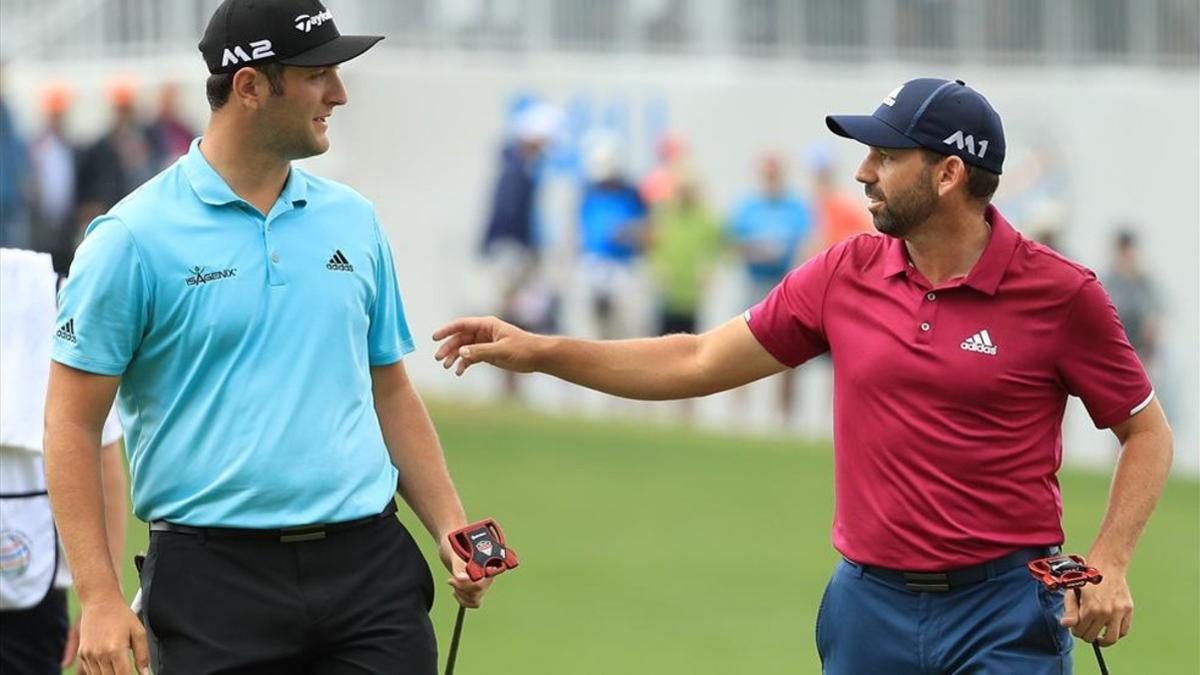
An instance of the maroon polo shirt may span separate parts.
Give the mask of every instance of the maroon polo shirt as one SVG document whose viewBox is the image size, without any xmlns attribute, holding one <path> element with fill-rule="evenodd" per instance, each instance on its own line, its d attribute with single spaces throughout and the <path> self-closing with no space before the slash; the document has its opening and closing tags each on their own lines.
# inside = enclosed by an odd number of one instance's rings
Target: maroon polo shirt
<svg viewBox="0 0 1200 675">
<path fill-rule="evenodd" d="M 823 352 L 830 351 L 834 366 L 835 515 L 832 544 L 847 558 L 861 563 L 912 571 L 937 571 L 980 563 L 1022 547 L 1061 544 L 1061 496 L 1056 474 L 1062 455 L 1062 421 L 1068 394 L 1080 397 L 1097 427 L 1112 427 L 1148 405 L 1154 392 L 1110 301 L 1093 272 L 1018 234 L 992 206 L 985 215 L 993 230 L 984 253 L 968 275 L 933 287 L 910 262 L 902 239 L 864 234 L 829 249 L 789 274 L 763 301 L 747 312 L 748 327 L 763 346 L 782 363 L 793 367 Z"/>
</svg>

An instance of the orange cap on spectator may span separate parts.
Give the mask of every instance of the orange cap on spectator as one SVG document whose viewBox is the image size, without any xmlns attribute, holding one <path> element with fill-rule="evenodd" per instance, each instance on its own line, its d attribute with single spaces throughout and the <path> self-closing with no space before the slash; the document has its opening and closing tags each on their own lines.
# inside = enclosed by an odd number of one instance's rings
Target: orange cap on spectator
<svg viewBox="0 0 1200 675">
<path fill-rule="evenodd" d="M 115 106 L 129 106 L 133 104 L 136 98 L 137 84 L 136 80 L 132 76 L 126 75 L 116 75 L 109 79 L 106 88 L 106 93 L 110 103 Z"/>
<path fill-rule="evenodd" d="M 42 89 L 41 100 L 42 109 L 45 114 L 60 114 L 66 111 L 69 107 L 72 101 L 72 90 L 66 83 L 60 82 L 51 82 Z"/>
</svg>

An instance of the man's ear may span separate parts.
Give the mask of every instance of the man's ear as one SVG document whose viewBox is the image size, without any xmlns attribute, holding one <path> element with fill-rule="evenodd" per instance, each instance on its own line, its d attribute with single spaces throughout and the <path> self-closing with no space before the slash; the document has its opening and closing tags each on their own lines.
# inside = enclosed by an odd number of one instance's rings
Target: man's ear
<svg viewBox="0 0 1200 675">
<path fill-rule="evenodd" d="M 244 67 L 235 72 L 232 87 L 232 97 L 242 106 L 251 109 L 257 109 L 268 84 L 263 76 L 255 69 L 251 67 Z"/>
<path fill-rule="evenodd" d="M 965 186 L 967 179 L 967 168 L 962 159 L 953 155 L 944 158 L 935 172 L 935 187 L 940 197 L 950 193 L 960 184 Z"/>
</svg>

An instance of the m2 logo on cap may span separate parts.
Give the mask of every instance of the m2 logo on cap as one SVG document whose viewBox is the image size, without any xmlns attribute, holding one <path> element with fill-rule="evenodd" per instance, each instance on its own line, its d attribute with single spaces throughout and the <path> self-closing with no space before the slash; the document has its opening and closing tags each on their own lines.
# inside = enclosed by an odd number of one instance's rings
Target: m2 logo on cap
<svg viewBox="0 0 1200 675">
<path fill-rule="evenodd" d="M 897 97 L 905 85 L 900 85 L 893 90 L 883 99 L 882 104 L 890 107 L 895 105 Z"/>
<path fill-rule="evenodd" d="M 249 43 L 250 50 L 249 54 L 239 45 L 224 50 L 222 61 L 222 68 L 231 64 L 246 63 L 269 57 L 275 55 L 271 41 L 267 40 L 261 40 Z"/>
<path fill-rule="evenodd" d="M 314 26 L 320 26 L 326 21 L 332 21 L 332 13 L 327 9 L 314 15 L 300 14 L 293 20 L 296 29 L 302 32 L 310 32 Z"/>
<path fill-rule="evenodd" d="M 955 133 L 943 140 L 943 144 L 956 146 L 958 150 L 965 150 L 970 154 L 982 159 L 985 155 L 987 150 L 989 141 L 985 139 L 980 139 L 977 149 L 975 140 L 972 135 L 968 134 L 964 135 L 963 130 L 957 130 Z"/>
</svg>

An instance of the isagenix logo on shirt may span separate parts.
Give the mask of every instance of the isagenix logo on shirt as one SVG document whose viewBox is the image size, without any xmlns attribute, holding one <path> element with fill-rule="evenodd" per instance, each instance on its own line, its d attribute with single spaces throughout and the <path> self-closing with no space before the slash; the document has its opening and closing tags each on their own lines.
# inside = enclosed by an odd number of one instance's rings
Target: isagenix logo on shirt
<svg viewBox="0 0 1200 675">
<path fill-rule="evenodd" d="M 202 285 L 236 276 L 237 268 L 230 268 L 206 273 L 203 266 L 194 266 L 191 270 L 191 275 L 185 278 L 186 286 L 190 287 Z"/>
</svg>

